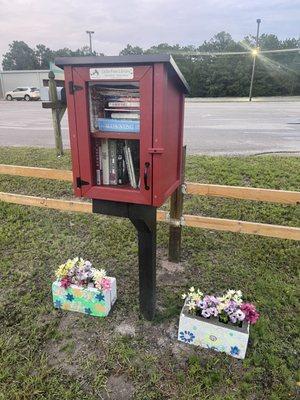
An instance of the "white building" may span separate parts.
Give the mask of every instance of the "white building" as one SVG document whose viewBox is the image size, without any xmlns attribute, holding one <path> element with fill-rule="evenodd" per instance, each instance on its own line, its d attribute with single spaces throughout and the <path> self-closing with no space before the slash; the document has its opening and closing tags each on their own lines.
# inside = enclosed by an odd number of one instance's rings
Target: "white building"
<svg viewBox="0 0 300 400">
<path fill-rule="evenodd" d="M 43 79 L 48 79 L 49 70 L 14 70 L 10 71 L 0 71 L 0 98 L 4 98 L 4 93 L 17 87 L 28 86 L 37 87 L 39 88 L 43 86 Z"/>
</svg>

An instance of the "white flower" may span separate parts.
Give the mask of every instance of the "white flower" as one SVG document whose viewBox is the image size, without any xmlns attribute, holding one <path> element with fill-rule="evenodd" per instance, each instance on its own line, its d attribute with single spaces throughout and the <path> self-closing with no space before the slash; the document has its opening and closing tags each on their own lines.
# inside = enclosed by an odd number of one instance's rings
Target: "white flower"
<svg viewBox="0 0 300 400">
<path fill-rule="evenodd" d="M 92 270 L 93 276 L 94 281 L 101 281 L 102 279 L 102 278 L 106 277 L 106 271 L 103 269 L 99 270 L 95 269 Z"/>
<path fill-rule="evenodd" d="M 192 294 L 195 290 L 196 289 L 192 286 L 190 289 L 190 291 Z"/>
<path fill-rule="evenodd" d="M 186 299 L 187 295 L 188 294 L 183 293 L 185 294 L 182 294 L 181 298 L 182 296 L 182 299 Z"/>
</svg>

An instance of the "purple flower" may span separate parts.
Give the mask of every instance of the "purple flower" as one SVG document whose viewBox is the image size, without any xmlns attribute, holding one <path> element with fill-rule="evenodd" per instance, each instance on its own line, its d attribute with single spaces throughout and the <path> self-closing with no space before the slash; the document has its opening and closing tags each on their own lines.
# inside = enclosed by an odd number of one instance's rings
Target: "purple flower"
<svg viewBox="0 0 300 400">
<path fill-rule="evenodd" d="M 237 322 L 237 318 L 235 314 L 230 314 L 232 315 L 229 315 L 230 320 L 232 323 L 236 323 Z"/>
<path fill-rule="evenodd" d="M 205 302 L 202 300 L 201 300 L 197 302 L 197 306 L 200 308 L 206 308 L 206 302 Z"/>
<path fill-rule="evenodd" d="M 201 315 L 205 318 L 209 318 L 211 315 L 209 309 L 203 309 L 201 313 Z"/>
<path fill-rule="evenodd" d="M 238 309 L 235 313 L 236 316 L 239 321 L 243 321 L 245 318 L 245 314 L 242 310 Z"/>
</svg>

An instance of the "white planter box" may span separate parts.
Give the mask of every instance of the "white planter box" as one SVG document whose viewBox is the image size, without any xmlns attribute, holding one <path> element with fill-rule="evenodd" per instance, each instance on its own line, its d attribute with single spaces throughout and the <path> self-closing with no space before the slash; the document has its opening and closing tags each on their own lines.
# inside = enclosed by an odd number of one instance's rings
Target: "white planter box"
<svg viewBox="0 0 300 400">
<path fill-rule="evenodd" d="M 246 353 L 249 336 L 249 323 L 244 322 L 242 327 L 238 327 L 229 323 L 227 324 L 220 323 L 217 318 L 213 318 L 207 319 L 193 315 L 188 312 L 188 308 L 185 303 L 182 309 L 180 316 L 178 335 L 178 340 L 183 342 L 226 353 L 236 358 L 244 359 Z"/>
<path fill-rule="evenodd" d="M 95 288 L 89 287 L 85 288 L 75 285 L 71 285 L 66 289 L 62 287 L 59 281 L 53 282 L 52 287 L 53 303 L 55 308 L 66 310 L 79 312 L 94 316 L 103 317 L 107 316 L 116 300 L 117 296 L 116 279 L 112 277 L 108 277 L 111 283 L 111 289 L 107 291 L 101 291 Z"/>
</svg>

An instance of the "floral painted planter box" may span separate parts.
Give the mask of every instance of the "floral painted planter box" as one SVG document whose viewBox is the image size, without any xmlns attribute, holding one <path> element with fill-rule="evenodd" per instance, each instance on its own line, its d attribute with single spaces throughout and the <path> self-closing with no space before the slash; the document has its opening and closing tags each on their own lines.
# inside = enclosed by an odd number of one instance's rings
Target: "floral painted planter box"
<svg viewBox="0 0 300 400">
<path fill-rule="evenodd" d="M 94 316 L 103 317 L 107 316 L 117 297 L 116 283 L 116 279 L 108 276 L 111 284 L 111 289 L 109 290 L 102 291 L 92 287 L 83 287 L 72 284 L 66 289 L 61 285 L 60 281 L 55 281 L 52 285 L 53 303 L 55 308 L 79 312 Z"/>
<path fill-rule="evenodd" d="M 236 358 L 245 359 L 249 336 L 249 322 L 244 322 L 242 328 L 229 323 L 226 324 L 219 322 L 217 318 L 211 318 L 207 319 L 193 315 L 188 312 L 188 308 L 185 301 L 180 316 L 178 335 L 178 340 L 183 342 L 226 353 Z"/>
</svg>

